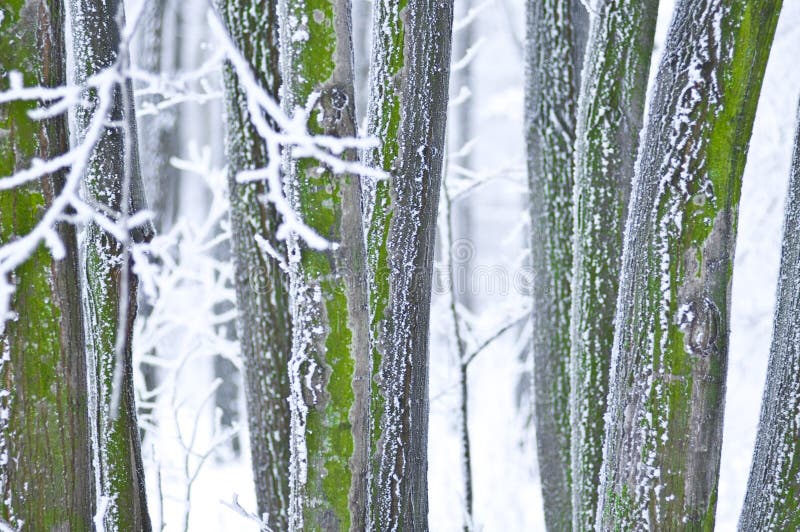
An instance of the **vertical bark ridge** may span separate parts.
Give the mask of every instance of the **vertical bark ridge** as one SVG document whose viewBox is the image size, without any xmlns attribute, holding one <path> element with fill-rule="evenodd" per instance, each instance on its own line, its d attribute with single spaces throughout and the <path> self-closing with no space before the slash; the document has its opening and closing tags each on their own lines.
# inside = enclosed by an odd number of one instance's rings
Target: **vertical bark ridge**
<svg viewBox="0 0 800 532">
<path fill-rule="evenodd" d="M 374 525 L 381 530 L 427 530 L 428 337 L 434 237 L 443 159 L 447 110 L 453 15 L 453 0 L 440 0 L 432 2 L 384 0 L 375 3 L 368 130 L 381 141 L 381 147 L 367 156 L 369 161 L 389 173 L 389 180 L 378 182 L 367 209 L 373 343 L 374 445 Z"/>
</svg>

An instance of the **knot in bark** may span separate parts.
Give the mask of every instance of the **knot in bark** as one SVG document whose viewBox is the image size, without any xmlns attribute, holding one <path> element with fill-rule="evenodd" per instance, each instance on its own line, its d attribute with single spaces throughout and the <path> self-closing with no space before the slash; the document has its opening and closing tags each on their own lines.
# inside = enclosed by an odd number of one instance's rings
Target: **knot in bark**
<svg viewBox="0 0 800 532">
<path fill-rule="evenodd" d="M 720 324 L 720 313 L 713 301 L 706 297 L 701 297 L 683 305 L 678 310 L 677 323 L 680 329 L 684 334 L 684 344 L 687 352 L 695 356 L 709 356 L 715 353 L 717 349 L 717 340 L 719 336 Z"/>
<path fill-rule="evenodd" d="M 321 125 L 327 134 L 337 134 L 342 137 L 350 134 L 349 125 L 351 119 L 349 111 L 349 97 L 346 91 L 342 87 L 334 85 L 323 90 L 320 96 L 320 105 L 322 109 L 322 116 Z"/>
</svg>

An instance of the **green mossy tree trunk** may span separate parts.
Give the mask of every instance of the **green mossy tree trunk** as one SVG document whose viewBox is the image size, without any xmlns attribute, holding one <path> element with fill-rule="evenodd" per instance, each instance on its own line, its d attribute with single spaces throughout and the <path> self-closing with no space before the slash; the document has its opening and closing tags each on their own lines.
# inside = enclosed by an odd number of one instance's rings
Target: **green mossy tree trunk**
<svg viewBox="0 0 800 532">
<path fill-rule="evenodd" d="M 11 309 L 16 315 L 4 324 L 0 315 L 0 406 L 1 452 L 0 479 L 0 517 L 16 529 L 35 530 L 90 530 L 94 511 L 94 486 L 91 461 L 91 436 L 89 425 L 86 358 L 79 284 L 77 245 L 74 227 L 63 221 L 55 227 L 67 255 L 56 262 L 43 244 L 38 246 L 31 257 L 14 272 Z M 8 90 L 10 71 L 23 72 L 25 85 L 61 86 L 65 84 L 64 10 L 62 1 L 29 0 L 4 3 L 0 23 L 0 90 Z M 67 152 L 69 145 L 66 114 L 36 123 L 26 115 L 36 102 L 17 101 L 0 105 L 0 177 L 31 166 L 32 158 L 49 159 Z M 63 170 L 17 188 L 0 192 L 0 247 L 31 231 L 64 185 Z"/>
<path fill-rule="evenodd" d="M 275 238 L 280 220 L 272 204 L 265 204 L 266 182 L 238 184 L 235 177 L 240 171 L 264 168 L 268 164 L 266 145 L 254 127 L 247 110 L 246 95 L 231 65 L 226 65 L 223 71 L 226 95 L 226 148 L 228 161 L 231 229 L 237 303 L 237 327 L 245 373 L 245 386 L 252 464 L 259 515 L 269 514 L 269 526 L 276 530 L 288 530 L 289 498 L 290 425 L 288 364 L 291 345 L 291 323 L 288 279 L 275 258 L 264 252 L 256 242 L 257 235 L 270 242 L 273 248 L 285 255 L 285 244 Z M 254 76 L 267 93 L 276 99 L 279 85 L 277 7 L 275 2 L 256 2 L 252 0 L 219 0 L 217 4 L 235 44 L 251 66 Z"/>
<path fill-rule="evenodd" d="M 291 419 L 290 501 L 289 528 L 295 530 L 364 530 L 368 527 L 369 385 L 369 335 L 364 238 L 361 217 L 361 186 L 358 174 L 335 174 L 316 159 L 296 157 L 287 146 L 285 181 L 287 195 L 303 221 L 333 245 L 325 249 L 312 248 L 295 234 L 290 235 L 289 246 L 293 334 L 292 352 L 289 364 Z M 280 22 L 282 101 L 286 113 L 293 115 L 315 98 L 308 126 L 312 133 L 354 138 L 356 132 L 354 100 L 350 2 L 346 0 L 281 0 L 278 5 Z M 355 161 L 355 150 L 348 149 L 340 156 Z"/>
<path fill-rule="evenodd" d="M 149 530 L 151 526 L 147 509 L 139 435 L 134 397 L 131 340 L 137 305 L 137 280 L 130 269 L 127 247 L 132 239 L 146 239 L 153 233 L 150 226 L 134 231 L 129 242 L 120 242 L 94 222 L 89 222 L 84 238 L 84 297 L 87 338 L 97 391 L 93 415 L 98 445 L 95 460 L 99 496 L 108 498 L 108 505 L 104 518 L 106 530 Z M 86 196 L 91 204 L 102 206 L 118 216 L 137 212 L 145 206 L 139 163 L 131 82 L 127 79 L 116 85 L 112 96 L 114 100 L 108 116 L 112 123 L 100 137 L 91 154 L 85 177 Z M 72 33 L 75 83 L 81 83 L 107 68 L 122 70 L 119 65 L 127 63 L 127 47 L 120 53 L 120 31 L 116 21 L 123 18 L 121 1 L 70 0 L 69 11 Z M 76 115 L 77 138 L 82 141 L 99 104 L 99 95 L 92 89 L 86 94 L 88 104 L 78 108 Z M 117 363 L 122 364 L 120 381 L 114 383 Z M 113 410 L 115 393 L 119 403 L 116 414 Z M 124 209 L 124 198 L 129 198 L 129 203 Z M 118 347 L 118 334 L 124 335 Z"/>
<path fill-rule="evenodd" d="M 570 319 L 570 388 L 572 499 L 572 526 L 574 530 L 594 530 L 599 474 L 601 467 L 608 378 L 614 333 L 614 319 L 621 262 L 623 233 L 642 123 L 659 0 L 603 0 L 595 3 L 596 14 L 590 31 L 578 107 L 575 150 L 574 227 L 572 285 L 572 307 Z"/>
<path fill-rule="evenodd" d="M 681 0 L 676 6 L 656 81 L 634 180 L 625 235 L 614 344 L 597 521 L 598 530 L 637 530 L 645 528 L 713 530 L 717 494 L 727 362 L 731 273 L 741 181 L 761 84 L 781 5 L 781 0 Z"/>
<path fill-rule="evenodd" d="M 780 531 L 800 529 L 800 419 L 797 414 L 800 410 L 800 123 L 798 121 L 785 214 L 783 242 L 771 352 L 767 372 L 767 379 L 749 481 L 739 525 L 739 530 Z"/>
<path fill-rule="evenodd" d="M 572 518 L 571 500 L 569 388 L 570 318 L 573 222 L 572 217 L 573 171 L 573 148 L 582 50 L 577 49 L 585 10 L 572 0 L 529 0 L 526 31 L 527 36 L 525 125 L 528 157 L 527 165 L 530 190 L 531 248 L 533 273 L 533 324 L 534 408 L 539 469 L 545 508 L 545 520 L 548 530 L 569 530 Z"/>
<path fill-rule="evenodd" d="M 367 162 L 386 171 L 390 179 L 377 182 L 367 201 L 368 245 L 373 358 L 373 505 L 372 518 L 376 530 L 428 530 L 427 513 L 428 336 L 433 265 L 433 249 L 445 142 L 453 15 L 453 1 L 381 0 L 374 5 L 368 134 L 379 139 L 381 147 L 367 154 Z"/>
</svg>

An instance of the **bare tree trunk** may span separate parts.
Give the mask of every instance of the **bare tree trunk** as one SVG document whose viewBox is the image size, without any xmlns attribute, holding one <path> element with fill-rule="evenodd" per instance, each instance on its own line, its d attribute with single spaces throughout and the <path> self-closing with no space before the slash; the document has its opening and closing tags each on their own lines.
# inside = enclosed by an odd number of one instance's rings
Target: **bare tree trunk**
<svg viewBox="0 0 800 532">
<path fill-rule="evenodd" d="M 142 179 L 148 204 L 154 215 L 153 222 L 157 233 L 162 234 L 171 228 L 176 218 L 180 196 L 180 172 L 169 163 L 170 158 L 179 155 L 180 123 L 178 106 L 161 109 L 155 114 L 143 116 L 139 123 L 139 151 L 147 155 L 141 159 Z M 141 14 L 140 29 L 134 37 L 138 67 L 151 73 L 165 75 L 174 75 L 179 69 L 178 22 L 178 11 L 169 0 L 147 1 Z M 142 374 L 145 388 L 149 393 L 158 387 L 160 379 L 158 365 L 141 360 L 137 368 Z M 154 398 L 139 404 L 138 413 L 139 420 L 154 426 L 158 425 L 158 419 L 154 412 Z M 158 104 L 161 98 L 157 94 L 137 98 L 136 104 L 139 109 Z M 152 307 L 140 293 L 140 316 L 145 320 L 151 315 Z M 158 356 L 158 349 L 154 347 L 149 353 L 153 356 Z M 139 435 L 144 438 L 146 431 L 142 428 Z"/>
<path fill-rule="evenodd" d="M 291 234 L 289 244 L 293 333 L 292 352 L 289 365 L 291 420 L 290 504 L 289 525 L 291 529 L 334 530 L 368 530 L 369 494 L 369 323 L 366 284 L 364 239 L 361 215 L 361 185 L 359 175 L 337 175 L 314 159 L 300 158 L 287 148 L 285 179 L 287 195 L 306 224 L 335 245 L 316 250 Z M 294 115 L 298 107 L 306 106 L 313 93 L 318 94 L 308 125 L 310 131 L 337 137 L 355 137 L 355 117 L 351 9 L 350 0 L 337 0 L 320 4 L 297 0 L 279 1 L 281 44 L 282 103 L 288 114 Z M 353 149 L 342 152 L 344 159 L 355 160 L 357 155 Z"/>
<path fill-rule="evenodd" d="M 442 189 L 446 211 L 443 215 L 446 232 L 446 248 L 450 297 L 450 312 L 453 323 L 454 339 L 458 360 L 458 372 L 461 455 L 464 496 L 464 531 L 469 532 L 475 525 L 473 487 L 471 439 L 469 429 L 469 384 L 466 346 L 459 308 L 471 309 L 474 305 L 471 278 L 473 252 L 459 253 L 455 248 L 466 244 L 466 250 L 474 251 L 473 226 L 470 196 L 454 202 L 447 186 L 452 174 L 447 171 L 448 166 L 445 162 Z M 460 166 L 472 170 L 472 160 L 469 144 L 472 139 L 472 95 L 451 111 L 447 134 L 448 140 L 447 159 L 458 158 L 454 161 Z M 453 33 L 451 64 L 467 59 L 474 42 L 473 30 L 479 19 L 474 19 Z M 451 74 L 450 94 L 459 94 L 462 90 L 472 91 L 472 59 Z M 462 20 L 469 15 L 473 4 L 472 0 L 454 2 L 454 20 Z M 468 148 L 465 153 L 458 155 L 463 148 Z"/>
<path fill-rule="evenodd" d="M 419 1 L 382 0 L 374 4 L 373 35 L 368 132 L 381 140 L 382 147 L 367 155 L 367 161 L 391 174 L 390 180 L 378 182 L 366 210 L 369 222 L 368 245 L 374 371 L 373 406 L 374 527 L 381 530 L 427 530 L 428 338 L 434 243 L 446 125 L 453 11 L 453 0 Z"/>
<path fill-rule="evenodd" d="M 247 111 L 244 91 L 231 66 L 226 65 L 224 72 L 227 130 L 226 148 L 229 164 L 229 186 L 231 205 L 232 244 L 238 313 L 237 328 L 245 369 L 245 390 L 253 472 L 259 514 L 269 514 L 269 525 L 276 530 L 288 530 L 290 441 L 289 380 L 287 371 L 291 345 L 292 330 L 288 294 L 288 279 L 275 258 L 262 251 L 256 241 L 256 236 L 264 238 L 278 251 L 285 254 L 285 245 L 275 237 L 280 221 L 274 207 L 260 199 L 266 192 L 266 183 L 237 184 L 236 175 L 241 171 L 264 167 L 268 163 L 265 143 L 256 130 Z M 276 99 L 280 83 L 276 2 L 260 3 L 244 0 L 219 0 L 217 4 L 236 45 L 247 60 L 262 88 Z"/>
<path fill-rule="evenodd" d="M 162 233 L 172 227 L 178 212 L 180 172 L 170 164 L 169 159 L 179 154 L 179 135 L 175 133 L 179 127 L 179 107 L 172 106 L 142 117 L 139 124 L 139 145 L 141 153 L 148 155 L 141 158 L 141 172 L 149 207 L 153 210 L 155 230 Z M 177 17 L 180 6 L 171 4 L 171 0 L 149 0 L 145 4 L 135 39 L 137 47 L 137 66 L 153 74 L 173 76 L 178 72 Z M 149 94 L 136 103 L 141 108 L 158 104 L 160 97 Z"/>
<path fill-rule="evenodd" d="M 578 47 L 576 30 L 585 11 L 572 0 L 529 0 L 527 22 L 526 107 L 525 111 L 532 238 L 531 249 L 533 273 L 533 325 L 534 407 L 538 457 L 545 512 L 545 520 L 548 530 L 570 530 L 572 517 L 571 500 L 569 389 L 569 318 L 571 297 L 572 241 L 573 148 L 581 51 Z"/>
<path fill-rule="evenodd" d="M 623 232 L 642 123 L 659 0 L 602 0 L 595 3 L 596 14 L 593 19 L 578 107 L 575 150 L 574 226 L 570 347 L 570 379 L 572 502 L 572 524 L 574 530 L 594 530 L 600 467 L 601 467 L 608 378 L 614 334 L 614 316 L 621 263 Z"/>
<path fill-rule="evenodd" d="M 666 529 L 713 529 L 716 507 L 728 347 L 730 286 L 738 204 L 744 166 L 763 75 L 781 5 L 780 0 L 751 0 L 743 3 L 723 0 L 682 0 L 677 4 L 660 66 L 637 165 L 626 229 L 611 368 L 610 389 L 597 519 L 599 530 L 637 530 L 656 526 Z"/>
<path fill-rule="evenodd" d="M 0 455 L 0 517 L 16 529 L 35 530 L 90 530 L 94 509 L 94 484 L 91 469 L 91 444 L 89 424 L 86 357 L 80 296 L 76 236 L 74 226 L 61 221 L 55 229 L 67 255 L 57 262 L 42 244 L 14 274 L 15 291 L 10 305 L 16 316 L 4 323 L 5 316 L 0 316 L 0 411 Z M 26 84 L 54 87 L 65 84 L 64 8 L 60 0 L 31 0 L 4 6 L 0 29 L 0 70 L 6 74 L 14 70 L 23 72 Z M 42 121 L 34 121 L 26 115 L 36 102 L 17 101 L 0 105 L 0 176 L 7 176 L 30 165 L 34 157 L 47 160 L 67 152 L 69 144 L 66 114 Z M 0 246 L 31 231 L 64 186 L 64 170 L 16 188 L 0 192 Z M 8 90 L 8 76 L 0 79 L 0 90 Z"/>
<path fill-rule="evenodd" d="M 104 521 L 106 528 L 112 530 L 150 530 L 132 378 L 132 332 L 137 306 L 137 280 L 131 271 L 129 247 L 133 240 L 146 240 L 152 236 L 152 225 L 132 231 L 130 237 L 121 242 L 91 221 L 85 234 L 85 281 L 84 290 L 87 338 L 97 391 L 93 420 L 98 444 L 95 467 L 98 477 L 98 496 L 109 499 Z M 114 86 L 112 106 L 108 118 L 111 122 L 92 152 L 85 179 L 86 195 L 89 202 L 123 222 L 126 216 L 143 209 L 146 205 L 138 158 L 138 147 L 131 81 L 127 79 Z M 125 20 L 121 1 L 69 0 L 76 84 L 81 83 L 107 68 L 116 68 L 120 73 L 128 61 L 128 42 L 121 42 L 118 23 Z M 98 110 L 100 95 L 92 91 L 86 95 L 88 104 L 79 108 L 77 114 L 77 137 L 81 141 L 93 116 Z"/>
<path fill-rule="evenodd" d="M 800 123 L 798 121 L 785 214 L 783 244 L 771 351 L 755 449 L 744 505 L 739 523 L 739 530 L 795 530 L 800 529 L 800 424 L 798 416 L 800 409 L 800 299 L 800 188 Z"/>
</svg>

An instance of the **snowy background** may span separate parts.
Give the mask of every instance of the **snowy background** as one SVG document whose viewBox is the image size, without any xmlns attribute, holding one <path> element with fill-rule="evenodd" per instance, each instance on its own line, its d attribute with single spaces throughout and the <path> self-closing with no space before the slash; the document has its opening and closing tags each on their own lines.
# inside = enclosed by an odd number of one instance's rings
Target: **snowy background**
<svg viewBox="0 0 800 532">
<path fill-rule="evenodd" d="M 223 123 L 218 66 L 194 88 L 211 96 L 205 101 L 180 105 L 177 152 L 173 164 L 180 168 L 178 218 L 173 231 L 157 242 L 165 265 L 154 290 L 162 297 L 150 317 L 138 320 L 136 359 L 158 365 L 162 385 L 154 399 L 156 408 L 143 443 L 153 525 L 165 524 L 168 530 L 257 530 L 256 526 L 230 507 L 235 499 L 247 511 L 255 508 L 245 425 L 236 436 L 222 423 L 213 403 L 214 357 L 222 354 L 238 364 L 235 345 L 219 312 L 230 304 L 229 269 L 210 252 L 225 234 Z M 481 10 L 470 25 L 459 31 L 453 62 L 462 66 L 465 50 L 472 47 L 473 62 L 453 75 L 451 97 L 462 95 L 466 83 L 472 96 L 459 106 L 453 106 L 447 180 L 454 192 L 469 179 L 486 179 L 454 206 L 455 235 L 452 250 L 465 274 L 458 303 L 470 326 L 467 335 L 476 345 L 525 312 L 528 304 L 526 197 L 522 116 L 524 4 L 521 0 L 473 0 L 472 7 Z M 734 275 L 729 374 L 717 529 L 734 530 L 744 494 L 760 407 L 771 333 L 782 224 L 797 98 L 800 93 L 800 69 L 793 68 L 800 42 L 800 2 L 785 1 L 765 78 L 743 184 Z M 477 357 L 469 369 L 469 425 L 472 442 L 476 531 L 544 530 L 527 386 L 527 325 L 513 327 Z M 462 529 L 463 485 L 459 441 L 458 374 L 448 295 L 439 282 L 431 308 L 430 527 L 437 532 Z M 170 29 L 181 69 L 192 70 L 214 56 L 214 45 L 205 26 L 205 1 L 171 1 L 167 9 L 180 10 L 181 23 Z M 362 55 L 368 48 L 368 0 L 354 0 L 358 73 L 364 77 Z M 654 67 L 669 23 L 673 1 L 663 0 L 659 16 Z M 446 261 L 446 243 L 441 239 L 438 261 Z M 463 21 L 466 6 L 455 0 Z M 472 138 L 472 151 L 460 149 Z"/>
</svg>

